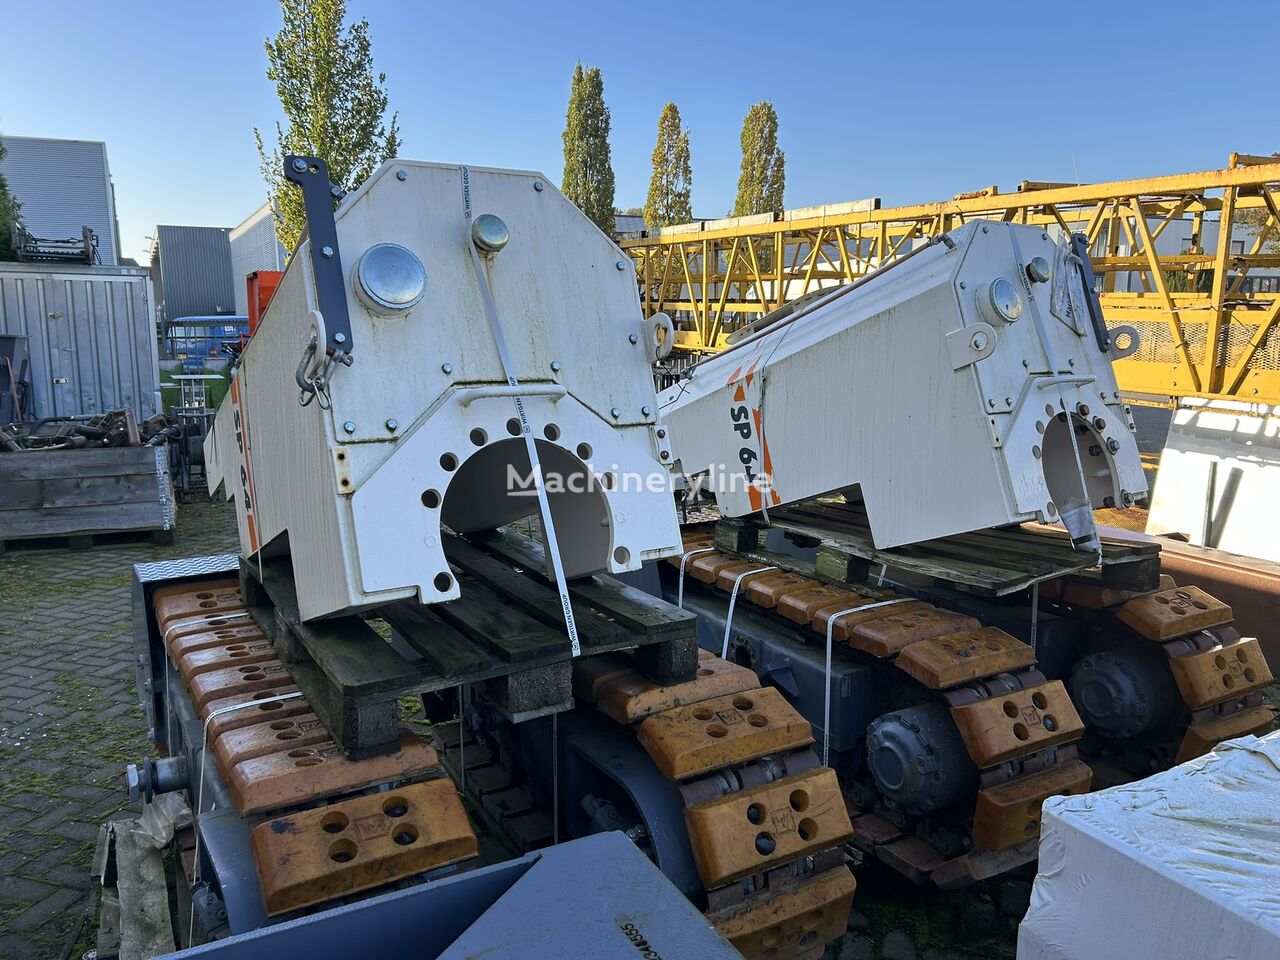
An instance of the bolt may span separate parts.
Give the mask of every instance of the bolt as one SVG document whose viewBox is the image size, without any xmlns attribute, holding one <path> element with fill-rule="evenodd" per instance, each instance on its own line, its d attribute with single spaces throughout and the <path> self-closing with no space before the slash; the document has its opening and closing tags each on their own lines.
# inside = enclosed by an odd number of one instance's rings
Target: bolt
<svg viewBox="0 0 1280 960">
<path fill-rule="evenodd" d="M 1103 506 L 1106 508 L 1114 508 L 1115 504 L 1115 498 L 1111 496 L 1105 496 L 1103 500 Z"/>
<path fill-rule="evenodd" d="M 1135 500 L 1134 496 L 1129 491 L 1121 490 L 1121 501 L 1124 507 L 1128 508 L 1132 506 Z"/>
<path fill-rule="evenodd" d="M 1022 366 L 1023 364 L 1024 368 L 1029 369 L 1029 360 L 1028 360 L 1024 358 L 1022 361 Z"/>
<path fill-rule="evenodd" d="M 650 416 L 652 412 L 652 408 L 648 405 L 644 405 L 641 409 L 642 415 L 646 417 Z"/>
<path fill-rule="evenodd" d="M 126 769 L 126 782 L 130 800 L 135 802 L 141 797 L 141 778 L 137 765 L 133 764 L 129 764 Z"/>
<path fill-rule="evenodd" d="M 304 172 L 307 168 L 306 161 L 301 158 L 295 158 L 292 162 L 293 169 L 297 172 Z"/>
<path fill-rule="evenodd" d="M 356 430 L 356 425 L 353 421 L 349 421 L 344 422 L 343 427 L 344 431 L 348 434 L 353 434 Z"/>
<path fill-rule="evenodd" d="M 971 339 L 971 347 L 975 352 L 980 352 L 986 349 L 989 341 L 986 333 L 978 332 Z"/>
<path fill-rule="evenodd" d="M 398 429 L 398 421 L 393 418 L 386 420 L 385 425 L 389 431 L 394 432 Z"/>
<path fill-rule="evenodd" d="M 993 409 L 996 405 L 996 401 L 993 399 L 988 399 L 988 406 Z"/>
<path fill-rule="evenodd" d="M 403 170 L 396 171 L 396 179 L 403 182 L 403 181 L 407 180 L 407 172 Z"/>
<path fill-rule="evenodd" d="M 657 437 L 660 439 L 665 439 L 667 434 L 666 430 L 663 428 L 657 429 Z"/>
<path fill-rule="evenodd" d="M 985 234 L 989 234 L 989 227 L 987 226 L 983 226 L 981 231 Z"/>
<path fill-rule="evenodd" d="M 622 411 L 617 407 L 612 407 L 610 413 L 611 411 L 611 416 L 615 419 L 619 419 Z"/>
<path fill-rule="evenodd" d="M 1097 444 L 1094 444 L 1089 447 L 1088 451 L 1090 456 L 1097 457 L 1101 456 L 1102 452 L 1101 446 Z"/>
<path fill-rule="evenodd" d="M 624 271 L 627 265 L 625 260 L 617 260 L 615 266 L 618 271 Z"/>
<path fill-rule="evenodd" d="M 1100 417 L 1096 417 L 1093 421 L 1094 427 L 1099 431 L 1105 430 L 1106 422 L 1104 418 Z"/>
<path fill-rule="evenodd" d="M 453 367 L 451 363 L 446 362 L 441 365 L 441 369 L 443 373 L 447 375 L 451 375 L 453 371 Z"/>
<path fill-rule="evenodd" d="M 332 247 L 327 245 L 322 248 L 321 253 L 326 259 L 330 258 L 334 255 L 334 251 Z"/>
<path fill-rule="evenodd" d="M 967 289 L 967 283 L 963 281 L 961 281 L 959 285 L 961 290 Z"/>
<path fill-rule="evenodd" d="M 660 454 L 660 458 L 663 460 L 668 460 L 670 455 L 669 452 L 664 450 Z"/>
<path fill-rule="evenodd" d="M 551 372 L 557 373 L 561 371 L 562 367 L 561 363 L 558 361 L 553 361 L 550 365 Z"/>
<path fill-rule="evenodd" d="M 347 193 L 340 187 L 331 183 L 330 188 L 330 195 L 334 200 L 341 201 Z"/>
<path fill-rule="evenodd" d="M 1075 366 L 1075 362 L 1074 358 L 1069 358 L 1068 360 L 1068 364 L 1071 368 Z"/>
<path fill-rule="evenodd" d="M 1109 438 L 1106 443 L 1108 450 L 1113 454 L 1117 453 L 1120 445 L 1115 438 Z"/>
<path fill-rule="evenodd" d="M 629 343 L 633 345 L 637 344 L 639 339 L 637 335 L 633 333 L 628 336 Z"/>
<path fill-rule="evenodd" d="M 1004 401 L 1006 405 L 1011 405 L 1012 403 L 1012 398 L 1010 397 L 1006 397 Z"/>
<path fill-rule="evenodd" d="M 1088 418 L 1091 409 L 1085 403 L 1081 402 L 1077 404 L 1076 412 L 1082 417 Z"/>
<path fill-rule="evenodd" d="M 334 341 L 338 344 L 342 344 L 346 342 L 346 336 L 341 332 L 335 332 L 334 337 Z"/>
<path fill-rule="evenodd" d="M 535 180 L 533 184 L 533 189 L 537 192 L 543 192 L 544 188 L 544 183 L 540 180 Z"/>
</svg>

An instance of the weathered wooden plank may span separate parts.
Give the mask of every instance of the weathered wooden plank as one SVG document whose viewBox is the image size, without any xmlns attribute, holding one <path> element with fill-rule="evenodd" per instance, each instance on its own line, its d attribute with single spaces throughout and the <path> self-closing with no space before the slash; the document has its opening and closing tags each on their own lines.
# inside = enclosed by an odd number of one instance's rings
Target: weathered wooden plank
<svg viewBox="0 0 1280 960">
<path fill-rule="evenodd" d="M 426 662 L 428 669 L 422 680 L 434 689 L 472 678 L 478 678 L 505 668 L 505 661 L 472 641 L 434 614 L 428 607 L 412 602 L 400 602 L 378 612 Z"/>
<path fill-rule="evenodd" d="M 158 498 L 155 502 L 130 504 L 99 504 L 80 507 L 57 507 L 27 511 L 6 511 L 0 514 L 0 539 L 13 539 L 78 534 L 145 531 L 165 528 L 165 510 Z"/>
<path fill-rule="evenodd" d="M 0 499 L 0 512 L 61 507 L 142 503 L 157 501 L 159 497 L 158 481 L 153 469 L 149 475 L 134 475 L 64 478 L 16 481 L 5 485 L 4 497 Z"/>
<path fill-rule="evenodd" d="M 409 689 L 418 679 L 418 671 L 362 620 L 354 616 L 302 623 L 299 618 L 295 591 L 289 565 L 284 561 L 270 561 L 262 566 L 261 582 L 275 609 L 278 624 L 294 635 L 310 657 L 332 685 L 345 696 L 366 696 L 372 694 L 400 692 Z"/>
<path fill-rule="evenodd" d="M 155 473 L 156 447 L 145 446 L 74 450 L 34 450 L 0 453 L 0 482 L 22 480 L 35 480 L 128 474 Z"/>
<path fill-rule="evenodd" d="M 608 577 L 598 576 L 571 581 L 569 588 L 576 615 L 579 603 L 596 610 L 640 636 L 631 638 L 631 642 L 638 643 L 696 632 L 696 617 L 667 602 Z M 529 574 L 547 584 L 545 550 L 539 542 L 513 531 L 504 530 L 472 538 L 488 551 L 518 565 Z M 595 642 L 591 646 L 602 647 L 602 643 Z"/>
<path fill-rule="evenodd" d="M 460 580 L 462 596 L 456 600 L 434 605 L 433 610 L 443 620 L 482 648 L 510 663 L 520 663 L 561 654 L 567 658 L 570 654 L 569 639 L 564 629 L 547 626 L 483 583 L 473 579 Z"/>
</svg>

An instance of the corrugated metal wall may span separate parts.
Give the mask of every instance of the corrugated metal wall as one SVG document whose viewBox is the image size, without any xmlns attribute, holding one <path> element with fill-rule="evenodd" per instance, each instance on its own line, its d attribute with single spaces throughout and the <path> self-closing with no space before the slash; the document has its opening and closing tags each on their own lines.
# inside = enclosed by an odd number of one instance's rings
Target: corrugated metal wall
<svg viewBox="0 0 1280 960">
<path fill-rule="evenodd" d="M 103 265 L 118 264 L 119 251 L 113 199 L 111 192 L 105 144 L 101 142 L 6 136 L 2 139 L 9 153 L 0 166 L 14 195 L 22 204 L 21 216 L 29 231 L 36 236 L 54 239 L 80 237 L 82 225 L 89 225 L 99 237 L 99 254 Z"/>
<path fill-rule="evenodd" d="M 210 316 L 234 311 L 236 302 L 231 263 L 229 236 L 230 228 L 158 225 L 156 237 L 157 258 L 151 262 L 158 302 L 166 322 L 189 316 Z"/>
<path fill-rule="evenodd" d="M 151 285 L 144 270 L 124 267 L 71 267 L 60 265 L 0 263 L 0 333 L 28 336 L 31 365 L 28 375 L 36 418 L 98 413 L 130 405 L 141 419 L 156 414 L 159 379 Z"/>
<path fill-rule="evenodd" d="M 237 315 L 247 315 L 247 298 L 245 279 L 249 274 L 258 270 L 284 270 L 287 253 L 277 239 L 274 216 L 269 204 L 264 204 L 230 233 L 230 241 L 233 282 L 235 286 L 236 310 Z"/>
</svg>

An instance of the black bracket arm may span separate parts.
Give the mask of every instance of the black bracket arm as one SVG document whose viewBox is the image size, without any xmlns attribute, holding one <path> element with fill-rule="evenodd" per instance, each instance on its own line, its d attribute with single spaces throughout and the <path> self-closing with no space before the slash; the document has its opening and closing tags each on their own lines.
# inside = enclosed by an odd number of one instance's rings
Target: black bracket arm
<svg viewBox="0 0 1280 960">
<path fill-rule="evenodd" d="M 341 194 L 331 183 L 326 162 L 318 157 L 289 155 L 284 158 L 284 177 L 301 188 L 311 248 L 310 253 L 318 305 L 324 320 L 327 342 L 323 345 L 325 354 L 345 363 L 352 353 L 353 344 L 345 281 L 333 212 L 333 198 Z"/>
<path fill-rule="evenodd" d="M 1100 304 L 1095 288 L 1095 276 L 1092 270 L 1089 254 L 1087 237 L 1081 233 L 1071 233 L 1072 251 L 1079 262 L 1087 312 L 1100 350 L 1104 353 L 1110 352 L 1112 346 L 1110 333 L 1104 321 Z"/>
</svg>

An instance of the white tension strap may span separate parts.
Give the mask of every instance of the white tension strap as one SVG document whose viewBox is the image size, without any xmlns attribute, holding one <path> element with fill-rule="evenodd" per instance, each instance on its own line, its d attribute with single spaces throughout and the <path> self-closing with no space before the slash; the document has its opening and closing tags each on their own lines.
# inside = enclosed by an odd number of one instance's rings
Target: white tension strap
<svg viewBox="0 0 1280 960">
<path fill-rule="evenodd" d="M 740 574 L 735 578 L 727 611 L 722 648 L 721 659 L 727 659 L 729 642 L 734 611 L 740 585 L 745 578 L 761 573 L 778 569 L 776 566 L 764 566 Z"/>
<path fill-rule="evenodd" d="M 677 607 L 683 608 L 684 582 L 687 563 L 690 558 L 696 555 L 713 552 L 718 548 L 712 547 L 707 547 L 689 551 L 682 555 L 679 570 Z"/>
<path fill-rule="evenodd" d="M 513 398 L 530 464 L 530 470 L 536 491 L 547 550 L 549 571 L 552 575 L 558 593 L 573 657 L 580 656 L 581 649 L 555 530 L 536 444 L 526 413 L 522 397 L 517 393 Z M 464 220 L 464 243 L 469 251 L 483 298 L 486 312 L 508 385 L 513 388 L 519 387 L 482 260 L 471 236 L 472 216 L 469 168 L 462 164 L 460 169 Z"/>
<path fill-rule="evenodd" d="M 890 600 L 868 603 L 842 610 L 828 616 L 826 623 L 826 636 L 823 737 L 823 765 L 829 765 L 831 697 L 832 643 L 834 623 L 838 619 L 852 613 L 909 602 L 912 598 L 899 598 Z"/>
</svg>

